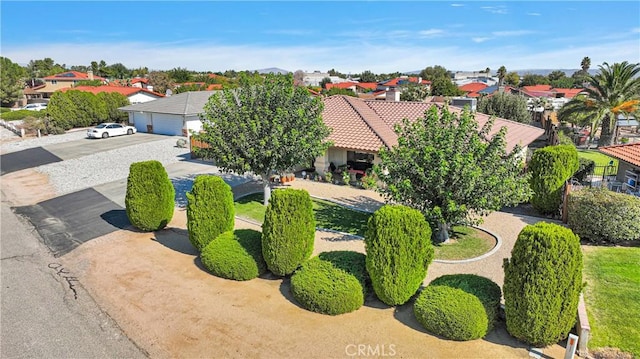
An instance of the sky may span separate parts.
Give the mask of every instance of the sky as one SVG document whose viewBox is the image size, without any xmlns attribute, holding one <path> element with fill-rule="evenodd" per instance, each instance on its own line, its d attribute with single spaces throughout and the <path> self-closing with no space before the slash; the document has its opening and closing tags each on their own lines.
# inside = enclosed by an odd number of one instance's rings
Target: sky
<svg viewBox="0 0 640 359">
<path fill-rule="evenodd" d="M 90 65 L 91 61 L 104 60 L 107 64 L 122 63 L 128 68 L 147 67 L 151 70 L 169 70 L 177 67 L 197 71 L 255 70 L 267 68 L 325 72 L 331 69 L 347 74 L 368 70 L 377 73 L 408 72 L 439 65 L 453 71 L 476 71 L 490 68 L 494 73 L 502 65 L 509 71 L 528 69 L 577 69 L 585 56 L 590 57 L 593 69 L 605 62 L 612 63 L 626 61 L 640 64 L 640 1 L 515 1 L 495 2 L 473 1 L 259 1 L 146 1 L 140 2 L 118 1 L 2 1 L 0 5 L 0 55 L 22 65 L 36 59 L 51 58 L 57 63 L 71 65 Z"/>
</svg>

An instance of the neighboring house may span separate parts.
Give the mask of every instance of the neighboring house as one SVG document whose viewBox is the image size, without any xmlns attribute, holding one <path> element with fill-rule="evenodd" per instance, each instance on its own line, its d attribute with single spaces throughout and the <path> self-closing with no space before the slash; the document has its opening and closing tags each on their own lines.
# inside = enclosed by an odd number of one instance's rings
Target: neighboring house
<svg viewBox="0 0 640 359">
<path fill-rule="evenodd" d="M 499 80 L 497 77 L 490 76 L 490 74 L 485 72 L 471 72 L 459 71 L 452 74 L 452 82 L 458 86 L 462 86 L 471 83 L 483 83 L 488 86 L 497 85 Z"/>
<path fill-rule="evenodd" d="M 347 89 L 352 91 L 356 94 L 361 94 L 370 93 L 376 90 L 378 84 L 374 82 L 369 83 L 365 83 L 346 81 L 348 82 L 334 83 L 328 83 L 325 85 L 327 90 L 334 88 Z"/>
<path fill-rule="evenodd" d="M 138 132 L 146 132 L 166 135 L 181 136 L 188 136 L 190 131 L 199 132 L 202 128 L 202 123 L 199 116 L 204 112 L 204 106 L 208 101 L 209 97 L 216 91 L 194 91 L 190 92 L 186 92 L 159 99 L 155 101 L 131 105 L 119 108 L 119 109 L 129 113 L 129 122 L 135 126 Z"/>
<path fill-rule="evenodd" d="M 148 86 L 149 79 L 137 77 L 130 80 L 130 83 L 132 87 L 145 88 L 145 90 Z"/>
<path fill-rule="evenodd" d="M 473 98 L 480 97 L 480 95 L 479 91 L 481 91 L 487 88 L 489 86 L 485 83 L 481 82 L 472 82 L 458 87 L 460 90 L 465 92 L 465 96 Z"/>
<path fill-rule="evenodd" d="M 333 84 L 344 82 L 351 81 L 350 79 L 346 79 L 336 76 L 332 76 L 328 73 L 323 73 L 319 71 L 315 71 L 310 73 L 305 72 L 303 76 L 303 81 L 305 86 L 320 86 L 320 84 L 324 78 L 329 78 Z"/>
<path fill-rule="evenodd" d="M 104 84 L 105 80 L 103 77 L 94 76 L 92 71 L 88 71 L 87 73 L 83 73 L 75 71 L 69 71 L 57 74 L 50 76 L 44 77 L 45 86 L 35 91 L 42 94 L 43 98 L 49 98 L 56 91 L 61 89 L 74 87 L 74 85 L 81 81 L 96 80 L 101 80 Z"/>
<path fill-rule="evenodd" d="M 132 104 L 149 102 L 164 97 L 164 95 L 146 89 L 135 87 L 113 86 L 104 85 L 102 86 L 79 86 L 71 88 L 65 88 L 59 91 L 64 91 L 75 90 L 94 93 L 95 94 L 102 92 L 106 92 L 110 93 L 114 92 L 119 93 L 127 97 L 130 103 Z"/>
<path fill-rule="evenodd" d="M 616 180 L 622 184 L 621 190 L 626 193 L 633 194 L 640 196 L 640 143 L 633 143 L 635 144 L 615 145 L 613 146 L 599 147 L 599 151 L 603 153 L 619 160 L 618 169 Z"/>
<path fill-rule="evenodd" d="M 377 152 L 381 146 L 391 147 L 397 144 L 397 136 L 393 130 L 394 125 L 400 123 L 405 118 L 412 120 L 420 118 L 432 106 L 444 105 L 424 102 L 365 100 L 347 96 L 331 96 L 324 100 L 323 120 L 332 130 L 329 140 L 334 143 L 324 155 L 316 159 L 315 164 L 317 170 L 322 172 L 328 169 L 331 162 L 336 166 L 347 164 L 357 170 L 364 170 L 372 165 L 381 162 Z M 536 127 L 498 118 L 496 118 L 490 135 L 495 134 L 502 126 L 507 128 L 506 142 L 508 151 L 520 144 L 524 155 L 528 145 L 543 134 L 544 130 Z M 490 116 L 475 112 L 475 118 L 481 127 L 489 120 Z M 451 110 L 458 113 L 463 109 L 451 106 Z"/>
</svg>

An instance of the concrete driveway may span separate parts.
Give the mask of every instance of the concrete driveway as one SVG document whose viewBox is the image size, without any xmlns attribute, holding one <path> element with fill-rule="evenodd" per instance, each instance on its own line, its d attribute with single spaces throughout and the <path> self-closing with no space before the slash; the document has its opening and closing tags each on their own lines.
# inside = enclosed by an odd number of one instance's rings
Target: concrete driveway
<svg viewBox="0 0 640 359">
<path fill-rule="evenodd" d="M 146 143 L 155 141 L 164 140 L 173 136 L 167 136 L 143 133 L 135 133 L 137 134 L 114 137 L 104 139 L 89 139 L 89 138 L 44 146 L 44 149 L 64 160 L 82 157 L 97 153 L 138 144 Z"/>
</svg>

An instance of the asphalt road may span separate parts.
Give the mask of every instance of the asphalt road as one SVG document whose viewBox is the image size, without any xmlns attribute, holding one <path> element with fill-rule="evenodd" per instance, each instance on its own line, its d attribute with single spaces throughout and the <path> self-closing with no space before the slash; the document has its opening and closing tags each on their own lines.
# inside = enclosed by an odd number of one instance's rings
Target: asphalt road
<svg viewBox="0 0 640 359">
<path fill-rule="evenodd" d="M 18 218 L 10 209 L 3 195 L 1 207 L 0 265 L 1 277 L 0 358 L 143 358 L 147 356 L 145 352 L 130 341 L 108 314 L 103 312 L 84 288 L 81 282 L 74 277 L 72 270 L 60 266 L 45 246 L 40 243 L 31 227 Z"/>
<path fill-rule="evenodd" d="M 33 148 L 6 154 L 0 156 L 0 176 L 9 173 L 29 168 L 37 167 L 51 163 L 62 161 L 62 159 L 41 147 Z"/>
</svg>

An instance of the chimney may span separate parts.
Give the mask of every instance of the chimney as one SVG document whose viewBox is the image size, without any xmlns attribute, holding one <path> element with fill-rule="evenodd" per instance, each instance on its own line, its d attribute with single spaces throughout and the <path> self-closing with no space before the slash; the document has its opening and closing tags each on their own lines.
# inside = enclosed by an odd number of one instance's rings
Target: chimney
<svg viewBox="0 0 640 359">
<path fill-rule="evenodd" d="M 394 88 L 390 88 L 390 89 L 386 91 L 385 98 L 386 101 L 392 102 L 396 102 L 400 101 L 400 92 L 398 91 Z"/>
<path fill-rule="evenodd" d="M 94 80 L 93 70 L 92 72 L 92 70 L 88 70 L 87 75 L 88 75 L 88 79 L 90 80 Z"/>
</svg>

